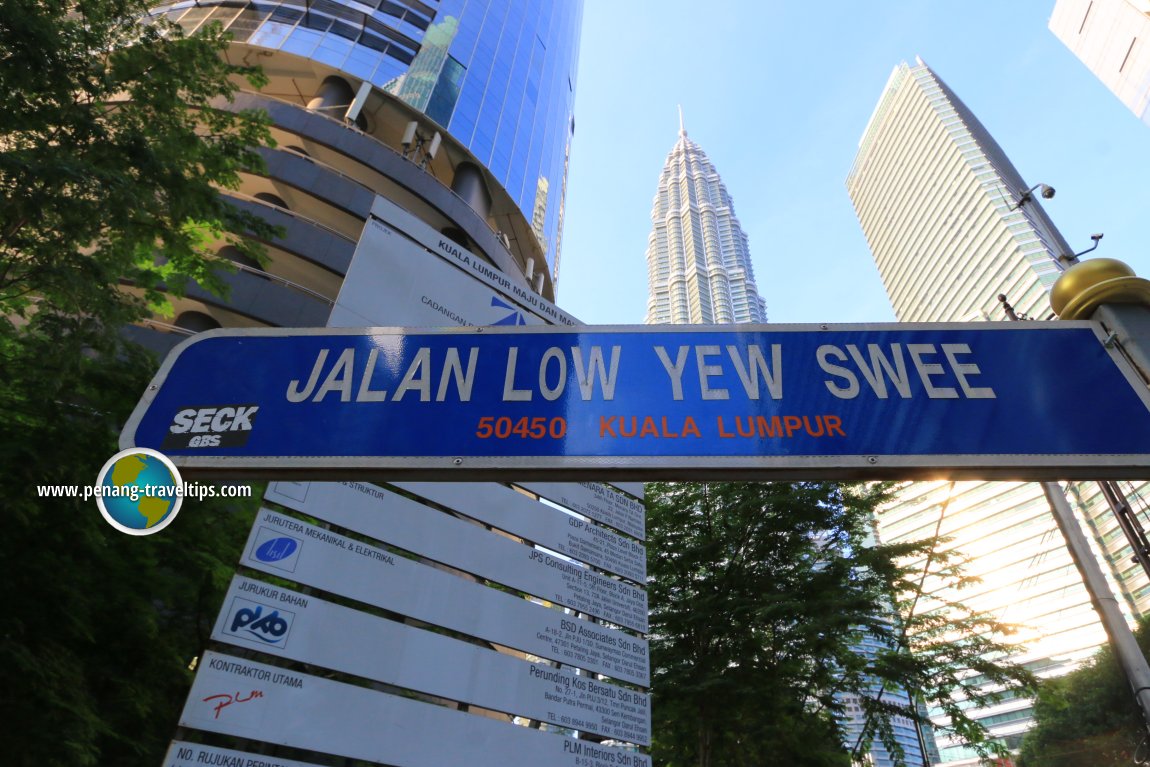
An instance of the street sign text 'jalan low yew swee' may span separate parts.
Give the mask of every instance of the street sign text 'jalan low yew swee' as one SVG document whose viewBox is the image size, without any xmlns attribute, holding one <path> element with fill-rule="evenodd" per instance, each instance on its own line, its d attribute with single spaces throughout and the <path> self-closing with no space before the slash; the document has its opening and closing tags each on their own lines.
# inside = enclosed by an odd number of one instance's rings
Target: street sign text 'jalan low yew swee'
<svg viewBox="0 0 1150 767">
<path fill-rule="evenodd" d="M 1100 327 L 1090 322 L 842 325 L 838 326 L 727 326 L 409 330 L 389 328 L 213 331 L 192 338 L 169 356 L 125 428 L 121 445 L 161 449 L 185 471 L 218 476 L 485 479 L 823 478 L 878 477 L 1064 478 L 1142 477 L 1150 465 L 1150 396 L 1125 361 L 1104 345 Z"/>
</svg>

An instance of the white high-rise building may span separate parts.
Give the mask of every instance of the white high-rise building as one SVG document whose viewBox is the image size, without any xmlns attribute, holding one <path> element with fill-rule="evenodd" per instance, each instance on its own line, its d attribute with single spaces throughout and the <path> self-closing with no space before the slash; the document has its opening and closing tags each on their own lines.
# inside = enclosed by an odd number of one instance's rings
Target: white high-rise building
<svg viewBox="0 0 1150 767">
<path fill-rule="evenodd" d="M 680 120 L 679 138 L 667 158 L 653 202 L 651 217 L 653 226 L 647 249 L 649 293 L 646 324 L 686 323 L 695 324 L 763 323 L 767 320 L 765 304 L 756 287 L 747 239 L 735 215 L 733 201 L 714 167 L 701 148 L 688 138 Z"/>
<path fill-rule="evenodd" d="M 1051 316 L 1047 291 L 1060 273 L 1059 258 L 1073 253 L 1040 206 L 1039 198 L 1054 195 L 1048 187 L 1027 185 L 986 130 L 960 100 L 922 61 L 896 66 L 864 133 L 846 185 L 898 320 L 903 321 L 1006 320 L 998 295 L 1002 294 L 1021 313 L 1040 320 Z M 1024 662 L 1042 677 L 1071 671 L 1107 640 L 1039 484 L 935 481 L 906 483 L 895 502 L 880 512 L 877 529 L 885 542 L 947 536 L 947 546 L 970 558 L 966 571 L 982 583 L 953 596 L 974 609 L 1021 627 L 1017 640 L 1025 643 Z M 1150 606 L 1150 581 L 1131 559 L 1129 546 L 1095 483 L 1074 483 L 1067 486 L 1068 498 L 1090 530 L 1099 555 L 1128 614 L 1144 614 Z M 1034 721 L 1031 700 L 1010 697 L 975 714 L 1003 744 L 1015 748 Z M 944 765 L 976 765 L 973 751 L 947 734 L 945 717 L 939 717 L 936 737 Z M 1146 486 L 1121 488 L 1137 501 Z"/>
<path fill-rule="evenodd" d="M 1150 124 L 1150 0 L 1057 0 L 1049 22 L 1049 28 L 1128 108 L 1146 124 Z"/>
</svg>

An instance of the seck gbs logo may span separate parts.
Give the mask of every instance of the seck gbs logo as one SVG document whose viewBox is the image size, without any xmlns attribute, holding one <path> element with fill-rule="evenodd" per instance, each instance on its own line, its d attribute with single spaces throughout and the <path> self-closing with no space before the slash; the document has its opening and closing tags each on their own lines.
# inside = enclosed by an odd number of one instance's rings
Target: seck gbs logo
<svg viewBox="0 0 1150 767">
<path fill-rule="evenodd" d="M 253 428 L 255 417 L 259 409 L 258 405 L 243 404 L 212 407 L 186 408 L 178 411 L 174 416 L 162 446 L 165 450 L 218 447 L 241 447 L 246 444 Z"/>
<path fill-rule="evenodd" d="M 225 633 L 245 639 L 255 639 L 264 645 L 286 646 L 286 642 L 294 617 L 294 613 L 238 597 L 233 599 L 231 609 L 223 627 Z"/>
</svg>

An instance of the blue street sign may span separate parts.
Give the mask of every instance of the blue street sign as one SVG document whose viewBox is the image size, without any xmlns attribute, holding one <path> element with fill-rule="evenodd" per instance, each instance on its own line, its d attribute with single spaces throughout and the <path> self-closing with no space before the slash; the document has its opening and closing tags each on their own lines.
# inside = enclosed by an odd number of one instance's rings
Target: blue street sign
<svg viewBox="0 0 1150 767">
<path fill-rule="evenodd" d="M 1100 327 L 1088 322 L 842 325 L 838 326 L 730 326 L 574 328 L 341 329 L 210 331 L 187 341 L 170 355 L 124 430 L 122 445 L 160 449 L 185 470 L 255 476 L 418 476 L 442 479 L 506 478 L 811 477 L 1144 478 L 1150 465 L 1150 396 L 1123 360 L 1103 345 Z"/>
</svg>

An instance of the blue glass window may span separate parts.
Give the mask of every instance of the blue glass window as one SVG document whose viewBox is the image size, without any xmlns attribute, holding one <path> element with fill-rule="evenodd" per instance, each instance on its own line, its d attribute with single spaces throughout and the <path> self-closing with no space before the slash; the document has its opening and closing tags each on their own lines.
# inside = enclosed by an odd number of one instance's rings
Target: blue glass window
<svg viewBox="0 0 1150 767">
<path fill-rule="evenodd" d="M 360 46 L 353 46 L 344 63 L 344 69 L 348 73 L 365 80 L 370 79 L 375 71 L 381 57 L 377 54 Z"/>
<path fill-rule="evenodd" d="M 397 78 L 404 71 L 404 67 L 394 60 L 389 58 L 385 58 L 381 60 L 377 69 L 371 77 L 372 84 L 380 87 L 384 87 Z"/>
<path fill-rule="evenodd" d="M 290 34 L 282 46 L 282 50 L 302 56 L 311 56 L 320 40 L 322 38 L 322 34 L 309 29 L 296 27 Z"/>
<path fill-rule="evenodd" d="M 273 49 L 278 49 L 287 36 L 294 27 L 294 24 L 287 24 L 269 21 L 265 23 L 251 35 L 250 44 L 262 46 Z"/>
<path fill-rule="evenodd" d="M 324 38 L 317 47 L 313 55 L 314 58 L 338 69 L 342 69 L 348 54 L 353 47 L 353 43 L 339 35 L 334 27 Z"/>
<path fill-rule="evenodd" d="M 450 123 L 451 117 L 459 97 L 460 87 L 465 70 L 462 64 L 454 58 L 449 56 L 445 62 L 428 104 L 426 114 L 441 125 L 446 126 Z"/>
<path fill-rule="evenodd" d="M 270 14 L 255 10 L 249 8 L 241 11 L 232 24 L 228 27 L 228 31 L 232 34 L 235 41 L 240 42 L 246 42 L 259 27 L 263 20 Z"/>
</svg>

